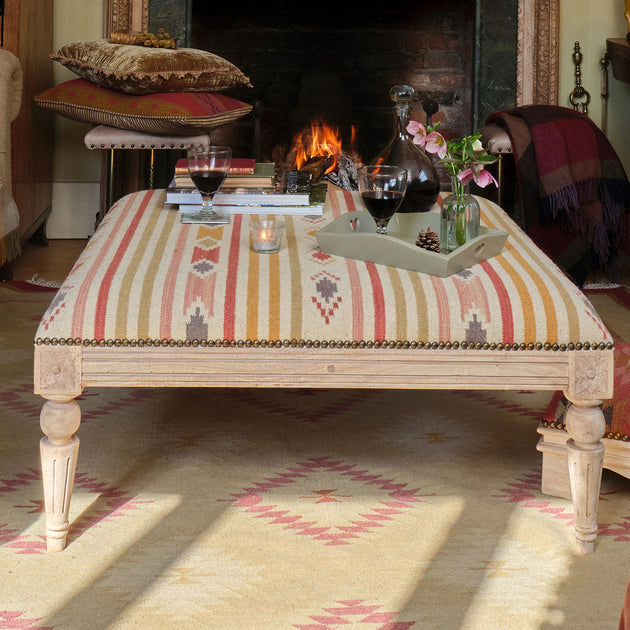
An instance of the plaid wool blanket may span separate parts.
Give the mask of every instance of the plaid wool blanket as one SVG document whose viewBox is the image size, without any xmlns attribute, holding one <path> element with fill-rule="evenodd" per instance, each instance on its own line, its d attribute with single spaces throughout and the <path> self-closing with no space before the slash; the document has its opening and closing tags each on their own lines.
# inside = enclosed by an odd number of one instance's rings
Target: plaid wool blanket
<svg viewBox="0 0 630 630">
<path fill-rule="evenodd" d="M 628 251 L 629 238 L 630 186 L 622 165 L 608 139 L 591 120 L 584 115 L 568 108 L 546 105 L 530 105 L 503 110 L 493 114 L 485 121 L 503 127 L 510 136 L 524 208 L 526 228 L 531 235 L 552 224 L 562 226 L 563 231 L 586 241 L 591 251 L 594 265 L 604 267 L 613 264 L 619 251 Z M 556 249 L 567 246 L 566 234 L 557 240 Z M 546 250 L 553 249 L 554 238 L 547 237 Z M 547 251 L 556 259 L 559 251 Z"/>
</svg>

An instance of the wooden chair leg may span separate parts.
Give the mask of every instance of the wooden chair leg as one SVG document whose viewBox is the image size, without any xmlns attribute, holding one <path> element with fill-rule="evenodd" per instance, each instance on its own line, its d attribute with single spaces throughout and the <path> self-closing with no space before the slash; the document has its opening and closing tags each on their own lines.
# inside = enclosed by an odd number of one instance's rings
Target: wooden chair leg
<svg viewBox="0 0 630 630">
<path fill-rule="evenodd" d="M 74 434 L 80 425 L 80 411 L 78 403 L 74 399 L 68 400 L 47 400 L 42 409 L 40 417 L 41 427 L 46 436 L 40 440 L 40 448 L 46 517 L 45 526 L 48 552 L 59 552 L 65 548 L 69 524 L 69 509 L 78 454 L 79 440 Z"/>
</svg>

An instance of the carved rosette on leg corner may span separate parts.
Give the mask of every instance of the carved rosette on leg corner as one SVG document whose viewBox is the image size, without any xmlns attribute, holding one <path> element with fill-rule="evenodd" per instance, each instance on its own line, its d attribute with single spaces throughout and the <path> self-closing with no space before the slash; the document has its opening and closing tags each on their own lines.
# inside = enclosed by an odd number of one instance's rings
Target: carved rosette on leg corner
<svg viewBox="0 0 630 630">
<path fill-rule="evenodd" d="M 47 399 L 40 414 L 40 424 L 45 437 L 40 440 L 40 449 L 46 517 L 46 526 L 47 550 L 53 552 L 64 550 L 69 526 L 68 517 L 78 454 L 79 440 L 74 434 L 79 428 L 81 415 L 79 406 L 75 399 L 82 392 L 81 379 L 81 347 L 63 347 L 35 346 L 35 370 L 34 374 L 35 392 Z"/>
<path fill-rule="evenodd" d="M 570 438 L 567 442 L 568 464 L 575 518 L 574 532 L 579 553 L 585 554 L 593 552 L 597 533 L 597 511 L 604 455 L 604 446 L 600 439 L 604 436 L 606 426 L 604 416 L 600 407 L 604 399 L 612 398 L 614 373 L 613 352 L 588 351 L 571 353 L 569 361 L 569 388 L 564 394 L 571 403 L 566 414 L 566 428 Z"/>
</svg>

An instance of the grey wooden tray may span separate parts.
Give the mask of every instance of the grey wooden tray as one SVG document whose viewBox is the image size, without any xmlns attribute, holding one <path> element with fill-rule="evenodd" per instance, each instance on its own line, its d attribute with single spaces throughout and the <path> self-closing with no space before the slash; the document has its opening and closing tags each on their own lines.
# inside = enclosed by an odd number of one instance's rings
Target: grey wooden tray
<svg viewBox="0 0 630 630">
<path fill-rule="evenodd" d="M 501 252 L 508 236 L 506 232 L 480 226 L 478 236 L 449 254 L 431 252 L 417 246 L 415 242 L 420 231 L 429 228 L 439 234 L 440 230 L 440 214 L 436 212 L 395 214 L 389 223 L 387 235 L 376 234 L 376 223 L 367 211 L 358 211 L 343 214 L 316 233 L 321 250 L 330 254 L 421 272 L 441 277 L 447 277 L 482 261 L 497 255 Z"/>
</svg>

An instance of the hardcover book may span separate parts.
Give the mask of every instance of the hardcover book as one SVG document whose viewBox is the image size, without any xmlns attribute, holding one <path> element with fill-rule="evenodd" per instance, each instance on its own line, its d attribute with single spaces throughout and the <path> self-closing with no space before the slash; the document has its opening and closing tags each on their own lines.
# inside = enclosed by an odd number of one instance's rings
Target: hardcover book
<svg viewBox="0 0 630 630">
<path fill-rule="evenodd" d="M 275 171 L 275 167 L 274 163 L 256 163 L 252 174 L 235 174 L 229 173 L 223 185 L 227 187 L 272 187 Z M 173 180 L 176 187 L 186 188 L 195 187 L 186 169 L 186 172 L 181 174 L 176 173 Z"/>
<path fill-rule="evenodd" d="M 255 160 L 252 158 L 232 158 L 229 174 L 232 175 L 250 175 L 254 174 L 255 166 Z M 181 158 L 176 162 L 174 172 L 175 176 L 183 175 L 188 176 L 187 158 Z"/>
</svg>

